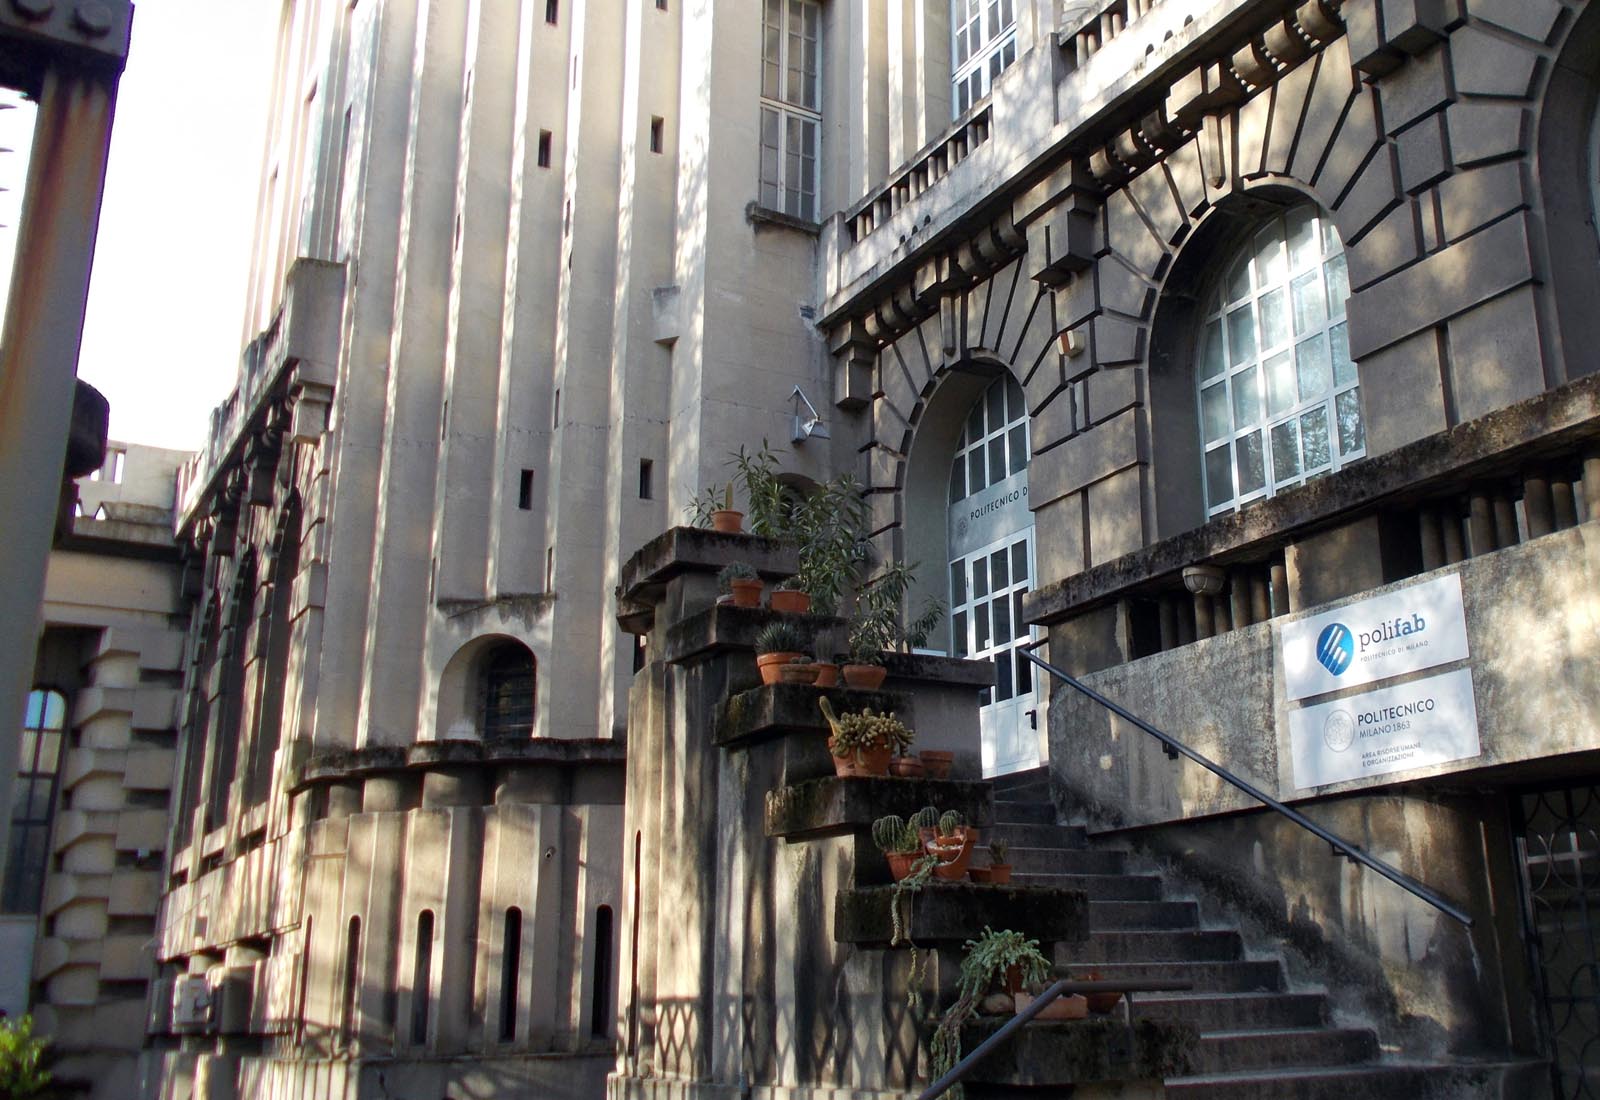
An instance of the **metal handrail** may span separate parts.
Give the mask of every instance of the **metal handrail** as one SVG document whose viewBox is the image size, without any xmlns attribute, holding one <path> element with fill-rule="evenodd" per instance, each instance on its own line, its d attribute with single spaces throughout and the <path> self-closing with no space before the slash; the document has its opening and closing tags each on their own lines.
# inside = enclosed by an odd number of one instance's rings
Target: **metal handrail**
<svg viewBox="0 0 1600 1100">
<path fill-rule="evenodd" d="M 1042 639 L 1031 645 L 1017 648 L 1021 655 L 1098 704 L 1160 741 L 1167 756 L 1175 761 L 1181 754 L 1330 845 L 1333 856 L 1341 855 L 1376 872 L 1438 910 L 1470 928 L 1474 922 L 1472 917 L 1410 876 L 1347 842 L 1261 790 L 1115 703 L 1056 666 L 1035 655 L 1031 649 L 1049 639 Z"/>
<path fill-rule="evenodd" d="M 1132 1017 L 1132 993 L 1186 991 L 1192 989 L 1192 982 L 1159 980 L 1089 981 L 1060 979 L 1048 988 L 1025 1009 L 1020 1012 L 920 1094 L 917 1100 L 934 1100 L 966 1076 L 974 1065 L 1062 995 L 1078 993 L 1105 992 L 1119 992 L 1127 995 L 1130 1021 Z"/>
</svg>

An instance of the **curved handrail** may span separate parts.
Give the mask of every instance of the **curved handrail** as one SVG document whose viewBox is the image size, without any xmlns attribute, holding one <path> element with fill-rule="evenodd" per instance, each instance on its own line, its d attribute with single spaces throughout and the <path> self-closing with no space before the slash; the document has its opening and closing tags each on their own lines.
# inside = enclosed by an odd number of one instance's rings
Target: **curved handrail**
<svg viewBox="0 0 1600 1100">
<path fill-rule="evenodd" d="M 1369 855 L 1248 782 L 1113 702 L 1059 668 L 1034 654 L 1031 646 L 1022 646 L 1016 651 L 1053 676 L 1119 717 L 1159 740 L 1170 759 L 1185 756 L 1330 845 L 1333 855 L 1341 855 L 1376 872 L 1438 910 L 1470 928 L 1474 922 L 1472 917 L 1416 880 L 1381 860 Z"/>
</svg>

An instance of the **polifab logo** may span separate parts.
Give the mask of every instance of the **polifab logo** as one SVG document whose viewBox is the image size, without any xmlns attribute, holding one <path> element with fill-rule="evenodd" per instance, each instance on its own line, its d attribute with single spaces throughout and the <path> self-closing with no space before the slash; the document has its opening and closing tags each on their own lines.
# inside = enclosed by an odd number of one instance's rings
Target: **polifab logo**
<svg viewBox="0 0 1600 1100">
<path fill-rule="evenodd" d="M 1332 674 L 1337 676 L 1343 673 L 1352 663 L 1354 656 L 1354 638 L 1348 627 L 1341 623 L 1335 622 L 1326 627 L 1318 637 L 1316 645 L 1316 659 Z"/>
</svg>

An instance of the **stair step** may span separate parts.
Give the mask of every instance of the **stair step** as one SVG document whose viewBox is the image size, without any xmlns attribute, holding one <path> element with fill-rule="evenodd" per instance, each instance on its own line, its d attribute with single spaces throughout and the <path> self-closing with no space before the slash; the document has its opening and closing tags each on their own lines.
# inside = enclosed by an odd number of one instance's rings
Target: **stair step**
<svg viewBox="0 0 1600 1100">
<path fill-rule="evenodd" d="M 1235 1073 L 1258 1069 L 1301 1069 L 1315 1067 L 1348 1066 L 1372 1061 L 1379 1052 L 1375 1034 L 1368 1029 L 1313 1027 L 1291 1029 L 1234 1031 L 1203 1034 L 1196 1053 L 1196 1069 L 1200 1074 L 1228 1072 Z"/>
<path fill-rule="evenodd" d="M 1135 1015 L 1178 1020 L 1192 1024 L 1203 1033 L 1241 1030 L 1253 1027 L 1272 1029 L 1323 1026 L 1327 1021 L 1327 1003 L 1324 995 L 1312 993 L 1240 993 L 1170 994 L 1136 995 Z"/>
<path fill-rule="evenodd" d="M 1197 903 L 1190 901 L 1095 901 L 1090 904 L 1090 929 L 1157 930 L 1185 929 L 1197 927 L 1199 918 Z"/>
<path fill-rule="evenodd" d="M 1081 849 L 1087 846 L 1087 831 L 1084 826 L 1031 823 L 1006 822 L 997 824 L 983 831 L 985 839 L 1002 838 L 1011 846 L 1052 847 L 1071 849 Z"/>
<path fill-rule="evenodd" d="M 1093 931 L 1088 942 L 1078 945 L 1077 955 L 1084 963 L 1149 963 L 1167 961 L 1236 961 L 1242 958 L 1242 943 L 1239 934 L 1232 930 L 1196 930 L 1109 930 Z"/>
<path fill-rule="evenodd" d="M 992 781 L 996 791 L 1008 790 L 1015 787 L 1026 786 L 1043 783 L 1048 785 L 1048 766 L 1043 765 L 1030 769 L 1008 773 L 1004 775 L 994 777 Z"/>
<path fill-rule="evenodd" d="M 1012 846 L 1008 857 L 1015 873 L 1078 874 L 1108 875 L 1126 873 L 1126 852 L 1114 850 L 1079 849 L 1048 847 Z"/>
<path fill-rule="evenodd" d="M 1012 876 L 1012 882 L 1019 885 L 1042 886 L 1085 891 L 1090 901 L 1155 901 L 1160 899 L 1162 882 L 1158 876 L 1121 874 L 1107 875 L 1048 874 L 1030 873 Z"/>
<path fill-rule="evenodd" d="M 1282 966 L 1278 960 L 1239 960 L 1235 961 L 1175 961 L 1124 963 L 1105 962 L 1093 964 L 1104 980 L 1172 980 L 1190 982 L 1192 993 L 1221 992 L 1281 992 L 1283 984 Z M 1058 958 L 1069 967 L 1084 965 L 1080 944 L 1061 944 L 1057 949 Z"/>
<path fill-rule="evenodd" d="M 1002 799 L 997 796 L 994 803 L 995 820 L 997 824 L 1016 823 L 1029 823 L 1056 824 L 1056 813 L 1052 804 L 1044 800 L 1017 800 Z"/>
<path fill-rule="evenodd" d="M 1324 1068 L 1276 1069 L 1210 1074 L 1168 1079 L 1165 1092 L 1175 1100 L 1389 1100 L 1398 1096 L 1413 1100 L 1521 1100 L 1537 1094 L 1542 1077 L 1547 1082 L 1547 1066 L 1537 1062 L 1456 1063 L 1450 1064 L 1384 1063 Z"/>
</svg>

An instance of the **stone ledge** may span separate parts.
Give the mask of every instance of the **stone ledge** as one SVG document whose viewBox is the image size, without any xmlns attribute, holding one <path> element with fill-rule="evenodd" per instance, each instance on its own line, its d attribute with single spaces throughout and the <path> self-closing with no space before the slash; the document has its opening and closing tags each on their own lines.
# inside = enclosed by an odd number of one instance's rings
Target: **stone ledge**
<svg viewBox="0 0 1600 1100">
<path fill-rule="evenodd" d="M 309 758 L 304 766 L 295 790 L 315 782 L 333 782 L 362 778 L 372 775 L 438 767 L 526 765 L 581 766 L 585 765 L 620 766 L 626 761 L 626 744 L 613 739 L 520 738 L 485 742 L 456 740 L 422 742 L 409 746 L 369 746 L 361 749 L 326 752 Z"/>
<path fill-rule="evenodd" d="M 890 813 L 906 817 L 927 805 L 961 812 L 974 827 L 987 827 L 993 820 L 992 785 L 985 781 L 894 778 L 844 778 L 829 776 L 778 788 L 765 795 L 765 835 L 793 840 L 833 836 L 870 829 L 872 822 Z"/>
<path fill-rule="evenodd" d="M 1089 904 L 1086 892 L 1050 887 L 981 885 L 969 883 L 931 883 L 913 896 L 909 936 L 920 946 L 946 945 L 957 948 L 989 927 L 1015 929 L 1046 944 L 1086 941 L 1090 932 Z M 881 949 L 888 946 L 892 933 L 891 905 L 896 895 L 893 886 L 876 886 L 838 891 L 834 908 L 834 941 Z"/>
<path fill-rule="evenodd" d="M 748 561 L 765 579 L 776 580 L 793 575 L 798 569 L 797 548 L 778 540 L 747 534 L 729 535 L 702 528 L 680 526 L 671 528 L 647 542 L 630 557 L 622 569 L 619 593 L 625 600 L 650 602 L 648 589 L 658 588 L 679 574 L 691 571 L 716 572 L 732 561 Z"/>
<path fill-rule="evenodd" d="M 1131 1025 L 1116 1016 L 1069 1021 L 1030 1022 L 973 1066 L 969 1082 L 1029 1088 L 1099 1081 L 1146 1081 L 1157 1084 L 1166 1077 L 1191 1073 L 1199 1035 L 1192 1025 L 1170 1020 L 1138 1018 Z M 981 1017 L 962 1029 L 962 1050 L 969 1053 L 1008 1022 L 1007 1017 Z"/>
<path fill-rule="evenodd" d="M 757 634 L 769 623 L 781 617 L 807 636 L 807 645 L 810 650 L 823 649 L 825 657 L 844 648 L 845 620 L 820 616 L 773 612 L 763 608 L 742 608 L 727 604 L 719 604 L 691 615 L 667 628 L 662 646 L 662 659 L 670 663 L 679 663 L 728 650 L 753 650 Z"/>
<path fill-rule="evenodd" d="M 1398 506 L 1461 488 L 1484 477 L 1515 472 L 1521 462 L 1566 450 L 1600 436 L 1600 375 L 1590 375 L 1474 420 L 1355 464 L 1340 471 L 1106 563 L 1034 591 L 1025 598 L 1024 613 L 1030 623 L 1048 625 L 1125 595 L 1135 594 L 1197 562 L 1226 564 L 1231 560 L 1253 560 L 1308 533 L 1379 505 Z"/>
<path fill-rule="evenodd" d="M 718 746 L 729 747 L 795 733 L 825 738 L 828 732 L 827 723 L 819 708 L 818 701 L 825 694 L 838 712 L 857 711 L 869 707 L 878 712 L 910 713 L 911 699 L 905 693 L 862 691 L 838 687 L 824 689 L 805 685 L 766 685 L 741 692 L 724 701 L 718 708 L 714 738 Z"/>
</svg>

